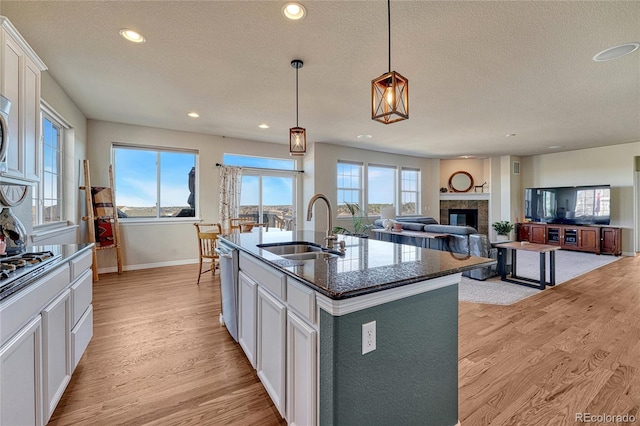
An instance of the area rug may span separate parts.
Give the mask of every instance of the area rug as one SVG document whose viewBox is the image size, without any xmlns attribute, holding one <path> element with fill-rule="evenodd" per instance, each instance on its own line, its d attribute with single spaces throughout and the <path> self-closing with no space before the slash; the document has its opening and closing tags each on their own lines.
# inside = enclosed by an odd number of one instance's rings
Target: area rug
<svg viewBox="0 0 640 426">
<path fill-rule="evenodd" d="M 495 277 L 482 281 L 471 279 L 463 276 L 459 288 L 459 301 L 464 301 L 487 304 L 508 305 L 543 291 L 528 287 L 501 281 L 499 277 Z M 556 285 L 557 285 L 620 259 L 621 257 L 563 250 L 558 250 L 556 254 Z M 517 275 L 534 279 L 539 279 L 539 252 L 517 251 Z M 548 254 L 547 257 L 547 282 L 549 279 Z"/>
</svg>

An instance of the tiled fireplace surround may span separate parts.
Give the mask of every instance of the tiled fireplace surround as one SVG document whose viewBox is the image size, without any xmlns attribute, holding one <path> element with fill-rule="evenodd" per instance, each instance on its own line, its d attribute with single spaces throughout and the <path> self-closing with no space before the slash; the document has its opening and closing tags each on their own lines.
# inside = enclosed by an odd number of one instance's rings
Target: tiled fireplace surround
<svg viewBox="0 0 640 426">
<path fill-rule="evenodd" d="M 488 200 L 440 200 L 440 223 L 449 225 L 449 209 L 478 209 L 478 227 L 477 229 L 479 233 L 487 235 L 489 234 L 488 212 Z"/>
</svg>

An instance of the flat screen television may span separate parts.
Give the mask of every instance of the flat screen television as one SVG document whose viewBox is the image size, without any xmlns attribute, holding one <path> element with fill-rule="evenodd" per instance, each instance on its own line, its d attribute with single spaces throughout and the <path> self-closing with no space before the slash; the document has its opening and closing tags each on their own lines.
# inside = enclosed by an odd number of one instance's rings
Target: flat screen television
<svg viewBox="0 0 640 426">
<path fill-rule="evenodd" d="M 531 188 L 525 188 L 525 218 L 533 222 L 539 222 L 553 224 L 610 225 L 610 212 L 611 206 L 610 185 L 596 185 L 593 186 L 557 187 Z"/>
</svg>

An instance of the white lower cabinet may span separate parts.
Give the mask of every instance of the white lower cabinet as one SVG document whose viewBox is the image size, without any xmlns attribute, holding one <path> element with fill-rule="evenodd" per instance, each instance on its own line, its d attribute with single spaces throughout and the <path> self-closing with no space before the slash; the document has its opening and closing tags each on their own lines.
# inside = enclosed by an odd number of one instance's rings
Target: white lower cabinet
<svg viewBox="0 0 640 426">
<path fill-rule="evenodd" d="M 257 373 L 281 416 L 285 417 L 285 408 L 286 338 L 286 306 L 266 290 L 259 286 L 257 304 Z"/>
<path fill-rule="evenodd" d="M 239 276 L 238 298 L 239 302 L 238 311 L 238 342 L 243 349 L 253 368 L 256 368 L 256 315 L 257 291 L 258 285 L 252 278 L 240 271 Z"/>
<path fill-rule="evenodd" d="M 0 369 L 2 376 L 0 383 L 0 425 L 34 425 L 39 426 L 43 424 L 42 407 L 42 393 L 41 364 L 42 356 L 41 333 L 41 316 L 39 315 L 33 319 L 6 343 L 0 350 Z"/>
<path fill-rule="evenodd" d="M 316 409 L 317 403 L 316 395 L 317 385 L 317 363 L 316 359 L 317 333 L 315 329 L 289 310 L 287 317 L 287 418 L 289 425 L 306 426 L 315 425 L 317 413 Z"/>
<path fill-rule="evenodd" d="M 70 325 L 71 321 L 71 291 L 67 289 L 42 311 L 43 366 L 44 416 L 45 424 L 49 420 L 66 387 L 70 380 L 72 372 L 71 359 Z"/>
</svg>

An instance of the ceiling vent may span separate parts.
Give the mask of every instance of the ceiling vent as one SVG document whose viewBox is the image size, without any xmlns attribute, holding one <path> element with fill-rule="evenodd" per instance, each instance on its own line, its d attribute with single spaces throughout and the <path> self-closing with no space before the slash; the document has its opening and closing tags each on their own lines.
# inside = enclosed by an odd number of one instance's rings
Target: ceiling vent
<svg viewBox="0 0 640 426">
<path fill-rule="evenodd" d="M 514 161 L 513 164 L 513 174 L 516 175 L 520 175 L 520 162 L 518 161 Z"/>
</svg>

